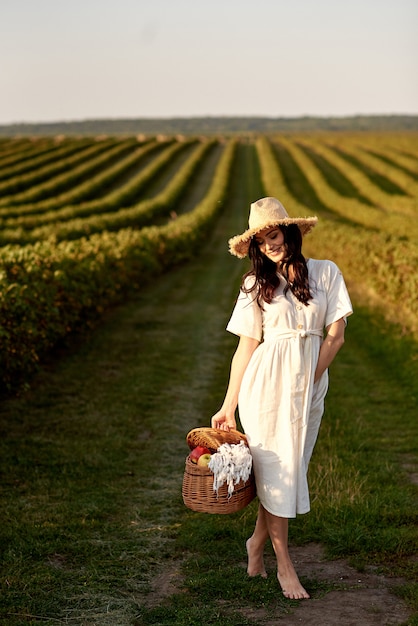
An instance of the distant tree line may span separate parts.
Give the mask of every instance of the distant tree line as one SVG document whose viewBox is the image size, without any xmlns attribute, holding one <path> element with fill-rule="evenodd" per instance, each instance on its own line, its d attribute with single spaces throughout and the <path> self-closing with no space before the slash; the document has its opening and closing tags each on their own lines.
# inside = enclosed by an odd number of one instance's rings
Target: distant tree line
<svg viewBox="0 0 418 626">
<path fill-rule="evenodd" d="M 57 135 L 55 134 L 76 135 L 119 134 L 205 134 L 220 133 L 224 134 L 243 133 L 301 132 L 322 131 L 418 131 L 418 115 L 358 115 L 349 117 L 316 117 L 310 116 L 290 118 L 248 117 L 212 117 L 113 119 L 96 119 L 76 121 L 62 121 L 46 123 L 19 123 L 0 126 L 0 136 Z"/>
</svg>

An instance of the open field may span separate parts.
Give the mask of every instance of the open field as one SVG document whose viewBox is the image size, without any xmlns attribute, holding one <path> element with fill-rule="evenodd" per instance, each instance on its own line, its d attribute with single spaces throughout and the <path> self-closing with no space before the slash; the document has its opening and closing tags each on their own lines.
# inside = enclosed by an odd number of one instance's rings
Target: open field
<svg viewBox="0 0 418 626">
<path fill-rule="evenodd" d="M 2 494 L 1 519 L 2 561 L 0 615 L 5 624 L 88 624 L 124 626 L 130 624 L 246 624 L 307 623 L 335 624 L 335 606 L 340 608 L 338 624 L 417 624 L 417 483 L 418 303 L 418 136 L 414 134 L 359 134 L 272 135 L 253 138 L 194 137 L 4 140 L 0 141 L 1 294 L 1 385 L 5 395 L 0 413 Z M 333 366 L 326 414 L 311 468 L 312 512 L 293 522 L 291 544 L 305 565 L 302 576 L 314 599 L 303 606 L 281 599 L 272 574 L 267 582 L 246 580 L 243 546 L 255 518 L 255 505 L 229 518 L 192 513 L 183 507 L 180 492 L 187 430 L 207 422 L 222 400 L 234 339 L 223 332 L 246 264 L 228 256 L 226 239 L 245 228 L 249 203 L 261 195 L 277 195 L 291 214 L 317 214 L 321 222 L 305 243 L 306 255 L 332 258 L 343 269 L 355 306 L 343 351 Z"/>
</svg>

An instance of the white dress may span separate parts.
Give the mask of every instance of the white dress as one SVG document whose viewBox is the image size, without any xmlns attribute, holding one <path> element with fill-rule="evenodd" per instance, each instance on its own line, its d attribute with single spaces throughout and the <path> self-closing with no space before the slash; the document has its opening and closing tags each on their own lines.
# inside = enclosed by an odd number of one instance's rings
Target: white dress
<svg viewBox="0 0 418 626">
<path fill-rule="evenodd" d="M 332 261 L 308 259 L 307 264 L 312 299 L 306 307 L 289 291 L 283 295 L 285 283 L 283 278 L 271 303 L 264 303 L 262 312 L 255 300 L 255 291 L 248 294 L 240 292 L 227 329 L 232 333 L 257 339 L 261 342 L 251 357 L 243 378 L 239 395 L 239 416 L 251 450 L 258 498 L 266 510 L 275 515 L 290 518 L 310 510 L 307 470 L 317 437 L 324 408 L 324 400 L 328 387 L 328 371 L 324 372 L 320 380 L 314 384 L 314 375 L 325 328 L 332 323 L 351 314 L 352 307 L 342 274 Z M 248 277 L 247 286 L 253 284 L 254 278 Z"/>
</svg>

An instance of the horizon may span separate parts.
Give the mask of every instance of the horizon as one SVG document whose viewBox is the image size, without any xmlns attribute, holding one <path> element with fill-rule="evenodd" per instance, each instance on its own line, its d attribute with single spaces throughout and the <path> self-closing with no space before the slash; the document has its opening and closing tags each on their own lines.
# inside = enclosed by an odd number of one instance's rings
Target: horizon
<svg viewBox="0 0 418 626">
<path fill-rule="evenodd" d="M 0 127 L 29 126 L 64 125 L 91 123 L 144 122 L 163 121 L 161 122 L 196 120 L 264 120 L 277 121 L 320 120 L 324 121 L 329 120 L 348 120 L 362 118 L 372 119 L 377 118 L 418 118 L 418 113 L 404 113 L 370 114 L 358 113 L 351 115 L 310 115 L 288 116 L 254 115 L 218 115 L 162 116 L 154 117 L 150 116 L 132 117 L 97 117 L 73 119 L 61 119 L 40 121 L 34 120 L 5 123 L 0 123 Z"/>
</svg>

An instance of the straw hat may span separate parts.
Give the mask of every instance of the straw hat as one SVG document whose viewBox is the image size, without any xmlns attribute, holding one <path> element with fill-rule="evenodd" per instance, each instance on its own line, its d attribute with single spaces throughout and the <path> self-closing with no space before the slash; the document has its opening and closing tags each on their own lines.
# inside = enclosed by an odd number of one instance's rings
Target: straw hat
<svg viewBox="0 0 418 626">
<path fill-rule="evenodd" d="M 275 198 L 271 197 L 267 197 L 250 204 L 249 228 L 243 233 L 234 237 L 229 240 L 229 252 L 239 258 L 243 258 L 247 255 L 251 239 L 256 234 L 266 228 L 281 225 L 285 225 L 296 224 L 304 235 L 311 231 L 318 221 L 317 217 L 294 218 L 290 217 L 281 202 Z"/>
</svg>

